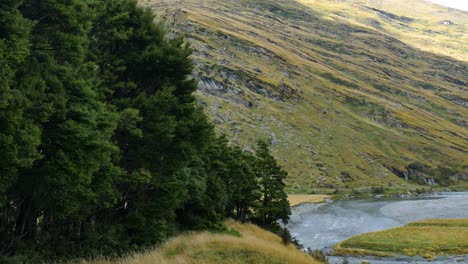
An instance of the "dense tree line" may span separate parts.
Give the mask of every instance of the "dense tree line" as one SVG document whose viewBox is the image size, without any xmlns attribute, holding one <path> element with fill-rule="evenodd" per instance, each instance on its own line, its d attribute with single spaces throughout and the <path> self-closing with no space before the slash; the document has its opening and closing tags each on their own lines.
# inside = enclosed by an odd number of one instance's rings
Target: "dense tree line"
<svg viewBox="0 0 468 264">
<path fill-rule="evenodd" d="M 182 38 L 169 39 L 162 28 L 154 23 L 152 13 L 139 7 L 134 0 L 1 0 L 0 5 L 0 256 L 22 255 L 31 263 L 42 259 L 104 254 L 113 255 L 159 243 L 183 230 L 213 229 L 222 230 L 222 220 L 227 217 L 254 221 L 261 225 L 274 229 L 278 220 L 287 221 L 290 213 L 283 182 L 286 175 L 270 153 L 268 141 L 259 141 L 255 153 L 249 153 L 229 144 L 225 137 L 218 137 L 192 94 L 196 88 L 196 81 L 188 78 L 192 70 L 191 51 Z"/>
</svg>

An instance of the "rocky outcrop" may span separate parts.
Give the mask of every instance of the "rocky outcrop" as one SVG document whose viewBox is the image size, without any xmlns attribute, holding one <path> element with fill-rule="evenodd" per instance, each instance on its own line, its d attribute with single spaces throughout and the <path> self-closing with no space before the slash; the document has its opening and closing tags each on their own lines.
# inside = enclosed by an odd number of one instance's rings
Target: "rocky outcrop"
<svg viewBox="0 0 468 264">
<path fill-rule="evenodd" d="M 436 182 L 434 178 L 420 171 L 411 169 L 408 169 L 407 173 L 405 176 L 406 179 L 410 179 L 420 184 L 423 184 L 433 186 L 437 183 Z"/>
<path fill-rule="evenodd" d="M 436 182 L 435 178 L 423 172 L 419 169 L 415 169 L 413 164 L 409 166 L 404 170 L 399 169 L 389 166 L 384 166 L 389 170 L 395 175 L 403 179 L 408 181 L 412 181 L 420 184 L 432 186 L 436 185 L 437 182 Z"/>
</svg>

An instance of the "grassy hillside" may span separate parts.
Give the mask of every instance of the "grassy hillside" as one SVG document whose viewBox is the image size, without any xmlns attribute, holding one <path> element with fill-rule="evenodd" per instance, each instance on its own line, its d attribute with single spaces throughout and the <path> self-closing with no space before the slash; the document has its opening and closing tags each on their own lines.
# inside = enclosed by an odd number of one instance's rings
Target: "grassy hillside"
<svg viewBox="0 0 468 264">
<path fill-rule="evenodd" d="M 237 237 L 223 234 L 201 233 L 194 233 L 177 237 L 169 241 L 159 249 L 140 254 L 136 254 L 121 260 L 113 261 L 100 260 L 92 261 L 83 261 L 78 263 L 85 264 L 142 264 L 159 263 L 163 264 L 182 263 L 190 264 L 188 263 L 220 264 L 227 263 L 231 264 L 260 263 L 270 264 L 277 263 L 317 264 L 322 262 L 317 261 L 291 245 L 285 246 L 281 243 L 281 238 L 252 224 L 241 224 L 237 222 L 229 221 L 227 226 L 240 232 L 241 237 Z"/>
<path fill-rule="evenodd" d="M 360 0 L 335 1 L 323 0 L 229 0 L 224 1 L 206 0 L 142 0 L 141 4 L 153 9 L 165 23 L 177 26 L 176 33 L 185 35 L 194 47 L 195 77 L 200 79 L 198 96 L 220 131 L 227 134 L 233 142 L 249 146 L 259 137 L 272 138 L 274 154 L 290 173 L 287 183 L 291 192 L 309 192 L 315 188 L 341 188 L 369 190 L 373 185 L 398 190 L 416 188 L 413 183 L 430 183 L 434 177 L 438 183 L 449 184 L 457 183 L 448 176 L 467 172 L 468 68 L 468 13 L 438 6 L 421 0 L 396 1 Z"/>
<path fill-rule="evenodd" d="M 358 235 L 342 242 L 335 247 L 338 254 L 365 255 L 419 255 L 429 257 L 440 255 L 468 254 L 468 219 L 434 219 L 411 223 L 403 227 L 381 231 Z"/>
</svg>

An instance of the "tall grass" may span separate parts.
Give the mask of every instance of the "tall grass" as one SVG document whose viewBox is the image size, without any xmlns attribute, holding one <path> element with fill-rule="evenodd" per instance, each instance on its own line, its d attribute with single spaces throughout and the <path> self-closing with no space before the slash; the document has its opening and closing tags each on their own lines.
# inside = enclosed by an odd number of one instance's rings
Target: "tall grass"
<svg viewBox="0 0 468 264">
<path fill-rule="evenodd" d="M 159 248 L 142 253 L 134 254 L 122 259 L 114 260 L 110 260 L 100 259 L 88 261 L 80 261 L 79 264 L 159 264 L 194 264 L 198 263 L 211 264 L 216 264 L 231 263 L 235 264 L 256 263 L 263 263 L 267 264 L 284 263 L 310 264 L 321 263 L 297 249 L 292 245 L 283 245 L 280 237 L 270 232 L 264 230 L 252 224 L 243 224 L 232 221 L 225 222 L 229 228 L 236 229 L 241 233 L 242 237 L 237 237 L 224 234 L 216 234 L 205 232 L 185 234 L 172 239 Z"/>
</svg>

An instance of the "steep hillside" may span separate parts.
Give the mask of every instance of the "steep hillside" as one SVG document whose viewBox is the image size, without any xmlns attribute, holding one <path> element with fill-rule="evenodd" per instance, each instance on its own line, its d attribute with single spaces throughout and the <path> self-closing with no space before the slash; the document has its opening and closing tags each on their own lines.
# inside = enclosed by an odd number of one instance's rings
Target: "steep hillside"
<svg viewBox="0 0 468 264">
<path fill-rule="evenodd" d="M 227 133 L 233 142 L 248 145 L 260 137 L 272 138 L 275 154 L 290 173 L 288 183 L 291 191 L 307 192 L 314 188 L 356 188 L 364 186 L 383 186 L 387 188 L 407 188 L 411 182 L 453 184 L 450 175 L 466 173 L 468 137 L 468 30 L 468 13 L 438 6 L 422 0 L 405 1 L 401 0 L 388 1 L 374 0 L 365 1 L 359 0 L 332 1 L 328 0 L 221 0 L 142 0 L 140 4 L 152 8 L 166 23 L 177 26 L 176 33 L 185 35 L 193 45 L 196 68 L 194 77 L 199 78 L 199 98 L 221 133 Z"/>
</svg>

